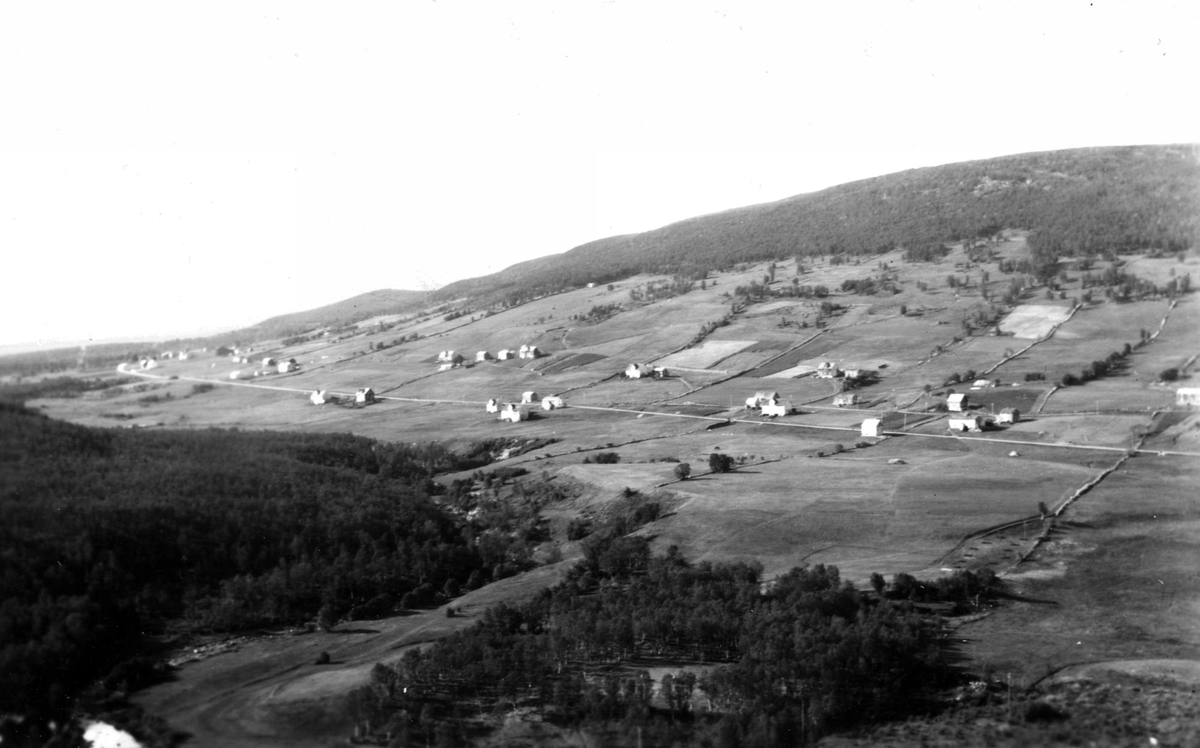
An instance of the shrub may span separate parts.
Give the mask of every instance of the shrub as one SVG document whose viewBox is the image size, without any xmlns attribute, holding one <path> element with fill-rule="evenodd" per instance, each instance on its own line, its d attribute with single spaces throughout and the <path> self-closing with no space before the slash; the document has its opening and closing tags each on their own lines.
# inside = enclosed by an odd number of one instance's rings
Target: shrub
<svg viewBox="0 0 1200 748">
<path fill-rule="evenodd" d="M 733 468 L 734 461 L 729 455 L 718 453 L 711 453 L 709 459 L 709 466 L 711 471 L 715 473 L 725 473 L 730 472 Z"/>
<path fill-rule="evenodd" d="M 676 478 L 680 480 L 687 480 L 691 473 L 691 467 L 689 463 L 683 462 L 676 465 L 673 472 Z"/>
<path fill-rule="evenodd" d="M 1164 382 L 1169 382 L 1176 381 L 1178 378 L 1179 372 L 1177 368 L 1172 367 L 1164 370 L 1159 373 L 1159 379 Z"/>
<path fill-rule="evenodd" d="M 603 452 L 596 455 L 593 461 L 598 464 L 617 464 L 620 460 L 620 454 L 613 452 Z"/>
</svg>

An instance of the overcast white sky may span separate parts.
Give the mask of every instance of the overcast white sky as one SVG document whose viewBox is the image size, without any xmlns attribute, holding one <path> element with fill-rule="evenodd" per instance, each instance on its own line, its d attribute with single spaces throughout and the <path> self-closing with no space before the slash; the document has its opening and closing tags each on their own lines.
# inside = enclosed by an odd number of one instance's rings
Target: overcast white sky
<svg viewBox="0 0 1200 748">
<path fill-rule="evenodd" d="M 1200 61 L 1200 5 L 1189 2 L 629 2 L 469 2 L 426 0 L 400 3 L 8 3 L 0 7 L 0 316 L 0 345 L 162 337 L 228 329 L 380 288 L 428 288 L 611 235 L 651 229 L 693 215 L 766 201 L 906 168 L 1023 152 L 1095 145 L 1200 141 L 1195 91 Z"/>
</svg>

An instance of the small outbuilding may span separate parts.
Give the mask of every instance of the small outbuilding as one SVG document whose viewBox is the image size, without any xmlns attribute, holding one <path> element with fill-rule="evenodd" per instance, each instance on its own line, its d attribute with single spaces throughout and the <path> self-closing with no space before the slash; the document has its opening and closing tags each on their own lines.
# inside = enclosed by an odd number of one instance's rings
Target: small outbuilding
<svg viewBox="0 0 1200 748">
<path fill-rule="evenodd" d="M 865 437 L 877 437 L 881 435 L 882 425 L 882 419 L 876 418 L 870 418 L 863 421 L 861 427 L 861 435 Z"/>
<path fill-rule="evenodd" d="M 973 387 L 978 388 L 989 388 L 995 386 L 996 382 L 992 380 L 986 379 L 976 379 L 972 385 Z"/>
<path fill-rule="evenodd" d="M 367 404 L 374 403 L 376 399 L 376 396 L 372 388 L 368 387 L 364 387 L 356 391 L 355 398 L 355 404 Z"/>
<path fill-rule="evenodd" d="M 313 390 L 309 397 L 311 405 L 321 405 L 330 401 L 327 395 L 327 390 Z"/>
<path fill-rule="evenodd" d="M 1020 412 L 1018 408 L 1003 408 L 997 415 L 995 421 L 998 424 L 1008 424 L 1017 423 L 1020 419 Z"/>
<path fill-rule="evenodd" d="M 537 393 L 534 391 L 525 391 L 522 396 L 521 404 L 531 404 L 535 402 L 539 399 Z"/>
<path fill-rule="evenodd" d="M 297 365 L 293 358 L 293 360 L 278 362 L 277 369 L 278 373 L 289 373 L 297 370 Z"/>
<path fill-rule="evenodd" d="M 847 393 L 841 393 L 835 396 L 833 403 L 836 407 L 844 407 L 856 405 L 859 403 L 858 393 L 849 392 Z"/>
<path fill-rule="evenodd" d="M 542 409 L 548 411 L 565 407 L 564 401 L 558 396 L 547 396 L 542 399 Z"/>
<path fill-rule="evenodd" d="M 497 399 L 491 397 L 486 404 L 486 413 L 497 413 L 500 409 L 500 405 Z"/>
<path fill-rule="evenodd" d="M 475 359 L 476 362 L 484 362 L 494 360 L 494 358 L 491 353 L 485 350 L 477 352 Z"/>
<path fill-rule="evenodd" d="M 969 397 L 964 393 L 955 393 L 948 396 L 946 403 L 948 411 L 955 412 L 965 412 L 969 407 Z"/>
<path fill-rule="evenodd" d="M 278 363 L 276 359 L 270 356 L 262 358 L 262 367 L 274 367 Z"/>
</svg>

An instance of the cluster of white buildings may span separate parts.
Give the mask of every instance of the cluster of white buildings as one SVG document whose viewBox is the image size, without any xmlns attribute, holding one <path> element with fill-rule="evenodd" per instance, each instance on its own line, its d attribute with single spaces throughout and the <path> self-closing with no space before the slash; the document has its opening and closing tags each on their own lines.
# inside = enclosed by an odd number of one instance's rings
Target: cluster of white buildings
<svg viewBox="0 0 1200 748">
<path fill-rule="evenodd" d="M 650 378 L 662 378 L 668 376 L 668 372 L 666 368 L 661 366 L 656 366 L 646 363 L 631 363 L 626 368 L 623 374 L 625 378 L 631 379 Z"/>
</svg>

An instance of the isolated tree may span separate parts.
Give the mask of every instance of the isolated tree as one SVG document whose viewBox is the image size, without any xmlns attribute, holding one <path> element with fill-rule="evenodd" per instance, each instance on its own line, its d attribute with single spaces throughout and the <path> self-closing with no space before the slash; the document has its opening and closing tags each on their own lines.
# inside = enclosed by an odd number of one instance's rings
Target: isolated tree
<svg viewBox="0 0 1200 748">
<path fill-rule="evenodd" d="M 725 473 L 730 472 L 733 468 L 733 459 L 728 455 L 720 453 L 711 453 L 709 459 L 709 466 L 711 471 L 715 473 Z"/>
<path fill-rule="evenodd" d="M 689 463 L 683 462 L 676 465 L 674 469 L 674 475 L 679 480 L 686 480 L 690 477 L 691 471 L 691 467 Z"/>
<path fill-rule="evenodd" d="M 870 581 L 871 586 L 878 596 L 882 597 L 886 589 L 887 583 L 885 578 L 877 572 L 871 574 Z"/>
</svg>

